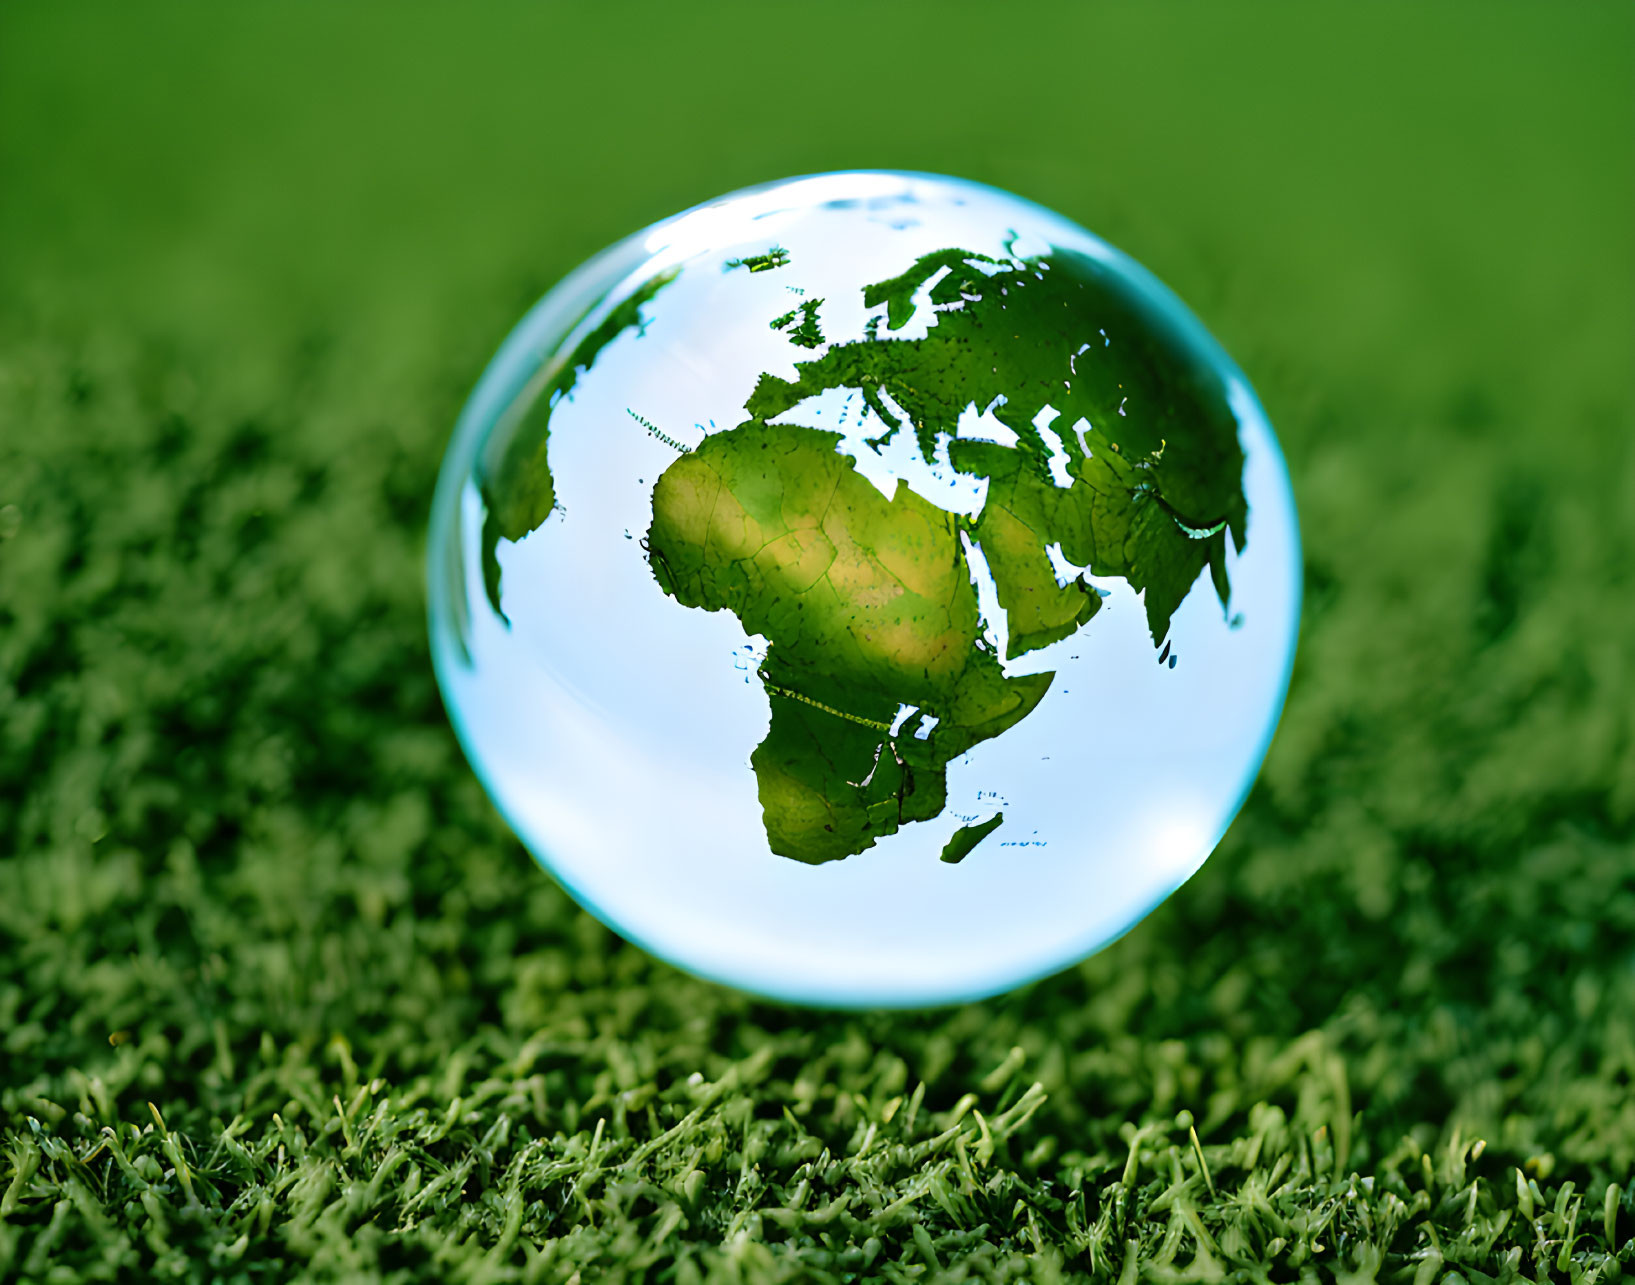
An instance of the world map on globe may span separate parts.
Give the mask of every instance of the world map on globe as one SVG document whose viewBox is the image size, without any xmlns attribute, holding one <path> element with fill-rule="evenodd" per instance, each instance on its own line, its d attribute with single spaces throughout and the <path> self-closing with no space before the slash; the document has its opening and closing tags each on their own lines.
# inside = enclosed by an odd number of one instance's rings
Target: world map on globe
<svg viewBox="0 0 1635 1285">
<path fill-rule="evenodd" d="M 824 334 L 824 302 L 799 285 L 800 262 L 778 245 L 724 261 L 722 271 L 787 276 L 797 305 L 765 319 L 799 354 L 792 379 L 765 372 L 742 395 L 743 421 L 687 445 L 681 433 L 627 408 L 629 417 L 676 456 L 651 487 L 651 523 L 640 542 L 655 588 L 682 608 L 733 614 L 747 634 L 767 642 L 755 673 L 770 703 L 770 728 L 749 757 L 771 852 L 813 865 L 857 855 L 902 827 L 944 812 L 948 764 L 980 743 L 1003 735 L 1046 700 L 1056 674 L 1007 672 L 1005 663 L 1092 627 L 1103 597 L 1086 576 L 1121 578 L 1140 594 L 1153 648 L 1164 661 L 1171 618 L 1206 570 L 1224 608 L 1228 600 L 1227 537 L 1241 554 L 1248 522 L 1237 421 L 1203 368 L 1179 349 L 1123 281 L 1090 255 L 1062 248 L 1023 255 L 1009 242 L 1002 257 L 952 247 L 914 258 L 899 275 L 863 286 L 863 332 L 834 341 Z M 680 268 L 649 276 L 572 348 L 484 480 L 483 570 L 487 597 L 502 617 L 498 544 L 530 536 L 560 511 L 551 462 L 551 414 L 621 336 L 642 342 Z M 951 512 L 894 479 L 883 486 L 842 449 L 843 434 L 798 422 L 837 391 L 870 426 L 864 449 L 882 453 L 904 434 L 927 466 L 984 488 L 974 512 Z M 955 830 L 941 857 L 957 863 L 1004 821 L 1003 811 Z M 973 410 L 989 428 L 968 431 Z M 902 333 L 918 314 L 923 334 Z"/>
</svg>

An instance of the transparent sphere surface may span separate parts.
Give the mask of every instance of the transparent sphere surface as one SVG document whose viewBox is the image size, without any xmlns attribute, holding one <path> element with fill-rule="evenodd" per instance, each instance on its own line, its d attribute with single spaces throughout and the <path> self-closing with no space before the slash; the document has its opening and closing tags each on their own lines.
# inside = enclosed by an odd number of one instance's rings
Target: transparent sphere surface
<svg viewBox="0 0 1635 1285">
<path fill-rule="evenodd" d="M 932 175 L 843 173 L 792 180 L 726 196 L 619 242 L 563 281 L 517 326 L 479 382 L 454 433 L 433 506 L 430 553 L 432 653 L 448 710 L 477 774 L 528 847 L 578 900 L 619 933 L 693 972 L 782 1000 L 848 1006 L 928 1004 L 990 995 L 1068 965 L 1129 929 L 1201 865 L 1236 812 L 1265 754 L 1287 687 L 1299 612 L 1300 547 L 1290 482 L 1272 431 L 1241 373 L 1189 312 L 1147 271 L 1060 215 L 991 188 Z"/>
</svg>

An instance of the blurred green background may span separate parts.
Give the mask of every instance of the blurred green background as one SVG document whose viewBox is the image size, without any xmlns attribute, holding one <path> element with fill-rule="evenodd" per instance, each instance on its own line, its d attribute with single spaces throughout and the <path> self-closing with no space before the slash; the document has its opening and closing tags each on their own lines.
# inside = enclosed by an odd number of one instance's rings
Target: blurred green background
<svg viewBox="0 0 1635 1285">
<path fill-rule="evenodd" d="M 0 8 L 0 1191 L 0 1279 L 1027 1279 L 1214 1280 L 1613 1281 L 1635 1261 L 1635 344 L 1635 11 L 1628 5 L 609 4 L 14 6 Z M 751 1002 L 655 965 L 568 905 L 497 822 L 451 741 L 424 655 L 420 558 L 432 480 L 459 402 L 511 324 L 558 276 L 619 235 L 737 185 L 856 166 L 938 170 L 994 183 L 1063 211 L 1142 260 L 1194 307 L 1254 381 L 1289 454 L 1308 547 L 1308 607 L 1291 701 L 1259 787 L 1206 871 L 1126 940 L 1075 970 L 984 1006 L 892 1017 L 805 1014 Z"/>
</svg>

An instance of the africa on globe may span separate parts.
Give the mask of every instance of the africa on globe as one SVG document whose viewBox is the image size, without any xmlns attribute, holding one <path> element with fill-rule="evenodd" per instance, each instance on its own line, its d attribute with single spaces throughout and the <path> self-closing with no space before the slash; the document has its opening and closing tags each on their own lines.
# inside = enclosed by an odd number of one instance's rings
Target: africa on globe
<svg viewBox="0 0 1635 1285">
<path fill-rule="evenodd" d="M 1065 218 L 991 188 L 936 176 L 863 172 L 792 180 L 725 197 L 623 240 L 565 280 L 517 327 L 473 393 L 450 448 L 434 505 L 430 572 L 434 659 L 455 726 L 478 774 L 530 850 L 579 900 L 617 931 L 692 971 L 781 999 L 844 1005 L 929 1004 L 993 993 L 1066 965 L 1125 931 L 1202 863 L 1239 807 L 1274 730 L 1292 659 L 1301 567 L 1292 497 L 1274 437 L 1245 380 L 1196 320 L 1147 272 Z"/>
</svg>

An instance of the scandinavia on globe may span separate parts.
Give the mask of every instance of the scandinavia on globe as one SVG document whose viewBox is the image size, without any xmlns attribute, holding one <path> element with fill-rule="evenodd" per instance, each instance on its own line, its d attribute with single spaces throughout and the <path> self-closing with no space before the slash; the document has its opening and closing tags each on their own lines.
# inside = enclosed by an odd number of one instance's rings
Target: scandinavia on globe
<svg viewBox="0 0 1635 1285">
<path fill-rule="evenodd" d="M 1177 886 L 1218 842 L 1263 756 L 1287 683 L 1298 605 L 1298 539 L 1286 474 L 1269 428 L 1240 374 L 1180 303 L 1142 269 L 1059 216 L 989 188 L 931 176 L 861 173 L 797 180 L 727 197 L 621 242 L 562 283 L 515 331 L 472 396 L 446 462 L 432 525 L 433 650 L 453 720 L 480 776 L 533 853 L 609 925 L 694 971 L 764 993 L 820 1004 L 920 1004 L 987 994 L 1060 967 L 1119 934 Z"/>
</svg>

